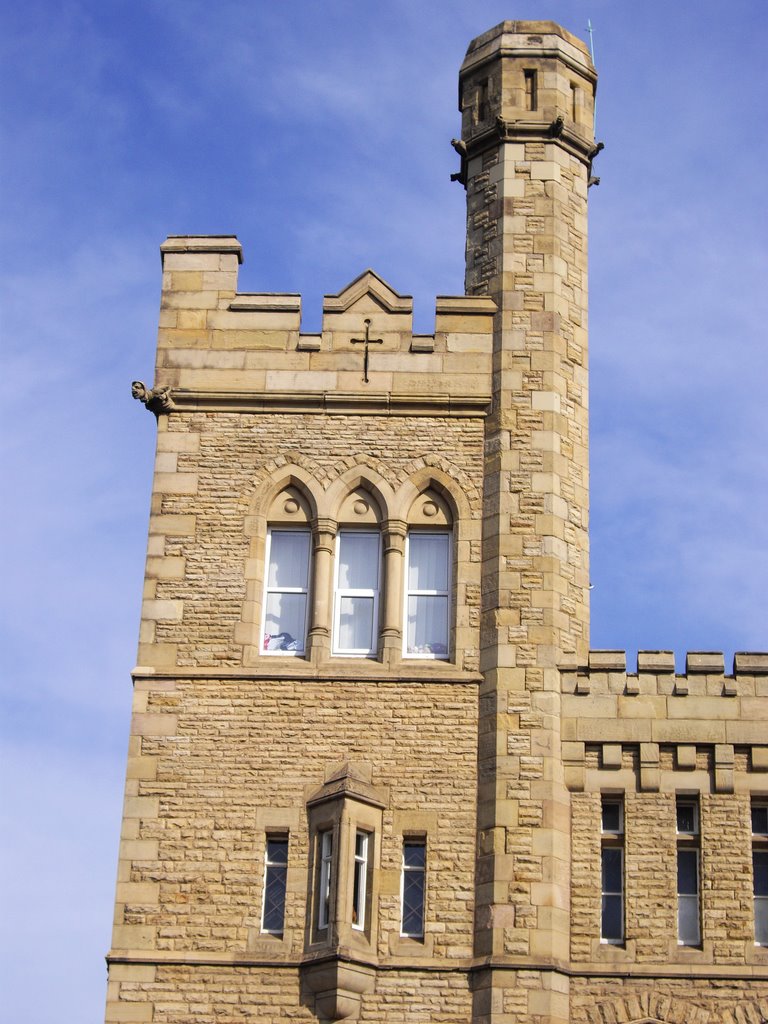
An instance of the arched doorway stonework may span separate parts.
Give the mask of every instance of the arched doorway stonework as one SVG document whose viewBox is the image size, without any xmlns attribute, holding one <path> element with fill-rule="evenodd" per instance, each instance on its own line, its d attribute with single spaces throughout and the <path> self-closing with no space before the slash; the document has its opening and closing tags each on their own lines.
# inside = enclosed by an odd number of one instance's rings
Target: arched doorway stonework
<svg viewBox="0 0 768 1024">
<path fill-rule="evenodd" d="M 705 1007 L 693 1005 L 691 1001 L 663 993 L 644 992 L 629 996 L 599 1000 L 587 1005 L 582 1004 L 582 1015 L 575 1013 L 573 1020 L 583 1020 L 592 1024 L 768 1024 L 768 999 L 757 999 L 745 1000 L 727 1008 L 720 1006 Z"/>
</svg>

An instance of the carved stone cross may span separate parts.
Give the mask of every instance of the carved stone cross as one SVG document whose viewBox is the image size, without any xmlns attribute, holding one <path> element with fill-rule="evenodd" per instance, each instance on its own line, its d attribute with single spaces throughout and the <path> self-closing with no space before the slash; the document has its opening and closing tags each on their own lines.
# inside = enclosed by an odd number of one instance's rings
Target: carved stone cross
<svg viewBox="0 0 768 1024">
<path fill-rule="evenodd" d="M 363 382 L 369 383 L 368 373 L 369 357 L 369 344 L 383 344 L 383 339 L 370 339 L 369 334 L 371 319 L 365 319 L 365 337 L 360 339 L 351 339 L 352 344 L 360 343 L 364 345 L 364 367 Z"/>
</svg>

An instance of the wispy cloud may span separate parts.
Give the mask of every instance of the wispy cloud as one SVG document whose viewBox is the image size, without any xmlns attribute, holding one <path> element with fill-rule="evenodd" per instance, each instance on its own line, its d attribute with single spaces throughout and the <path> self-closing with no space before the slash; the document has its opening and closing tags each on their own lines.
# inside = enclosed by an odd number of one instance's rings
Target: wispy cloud
<svg viewBox="0 0 768 1024">
<path fill-rule="evenodd" d="M 455 73 L 470 38 L 510 15 L 508 3 L 391 0 L 384 6 L 352 0 L 282 4 L 175 0 L 110 3 L 29 1 L 4 8 L 0 71 L 5 189 L 15 199 L 0 213 L 4 365 L 4 507 L 3 687 L 8 878 L 15 879 L 7 906 L 5 1013 L 31 1024 L 54 1020 L 64 1000 L 73 1020 L 100 1019 L 130 692 L 128 675 L 135 651 L 155 425 L 127 394 L 132 377 L 152 378 L 160 270 L 156 247 L 166 233 L 237 231 L 245 245 L 242 290 L 302 291 L 308 328 L 319 321 L 320 301 L 370 264 L 416 301 L 418 329 L 430 330 L 434 295 L 462 289 L 464 194 L 448 177 L 457 164 L 448 139 L 458 131 Z M 594 643 L 609 647 L 766 648 L 766 425 L 762 392 L 768 369 L 764 338 L 766 242 L 759 216 L 768 144 L 754 125 L 754 98 L 764 93 L 763 45 L 753 3 L 731 0 L 729 18 L 755 31 L 724 32 L 721 3 L 624 5 L 594 0 L 591 16 L 597 30 L 602 184 L 590 196 Z M 49 938 L 59 950 L 56 982 L 45 991 L 31 976 L 40 918 L 59 907 Z M 587 18 L 583 0 L 554 0 L 529 12 L 582 32 Z"/>
</svg>

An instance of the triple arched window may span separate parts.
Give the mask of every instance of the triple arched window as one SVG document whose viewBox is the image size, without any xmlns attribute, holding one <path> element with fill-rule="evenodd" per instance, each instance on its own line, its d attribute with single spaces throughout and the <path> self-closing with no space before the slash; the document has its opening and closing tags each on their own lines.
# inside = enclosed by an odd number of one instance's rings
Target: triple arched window
<svg viewBox="0 0 768 1024">
<path fill-rule="evenodd" d="M 337 657 L 384 658 L 388 650 L 406 658 L 450 660 L 452 647 L 453 619 L 455 516 L 450 497 L 433 486 L 413 487 L 392 498 L 393 510 L 383 496 L 361 484 L 350 488 L 337 499 L 333 517 L 320 515 L 311 495 L 302 487 L 290 482 L 279 490 L 267 510 L 262 603 L 261 654 L 306 656 L 318 649 Z"/>
</svg>

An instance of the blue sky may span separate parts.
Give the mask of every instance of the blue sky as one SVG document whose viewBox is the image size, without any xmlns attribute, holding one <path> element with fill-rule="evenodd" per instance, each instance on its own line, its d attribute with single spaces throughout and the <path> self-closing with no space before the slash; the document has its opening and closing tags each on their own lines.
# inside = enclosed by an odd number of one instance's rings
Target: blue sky
<svg viewBox="0 0 768 1024">
<path fill-rule="evenodd" d="M 637 649 L 675 649 L 681 668 L 686 650 L 767 650 L 768 472 L 765 195 L 768 4 L 761 0 L 551 0 L 515 5 L 488 0 L 268 1 L 264 0 L 25 0 L 0 14 L 0 88 L 3 190 L 0 259 L 4 366 L 2 530 L 6 587 L 2 598 L 3 930 L 0 957 L 6 1017 L 29 1024 L 102 1021 L 122 788 L 154 445 L 154 422 L 129 395 L 132 378 L 151 380 L 160 285 L 159 243 L 170 233 L 237 233 L 245 248 L 240 290 L 302 292 L 305 330 L 318 329 L 322 294 L 336 292 L 368 265 L 415 301 L 417 330 L 431 331 L 434 296 L 463 290 L 464 192 L 448 179 L 457 162 L 448 140 L 459 132 L 456 74 L 469 39 L 506 18 L 552 18 L 583 37 L 588 17 L 595 28 L 601 185 L 590 193 L 593 647 Z"/>
</svg>

